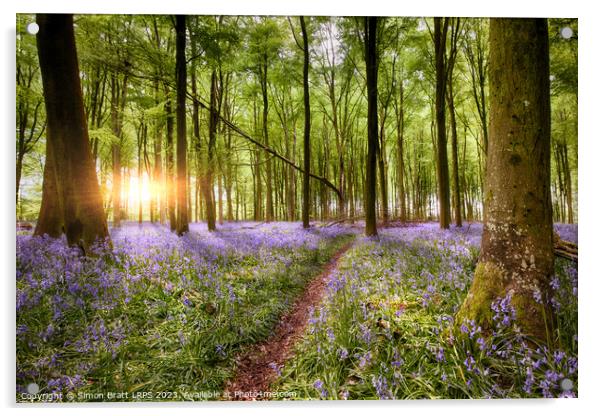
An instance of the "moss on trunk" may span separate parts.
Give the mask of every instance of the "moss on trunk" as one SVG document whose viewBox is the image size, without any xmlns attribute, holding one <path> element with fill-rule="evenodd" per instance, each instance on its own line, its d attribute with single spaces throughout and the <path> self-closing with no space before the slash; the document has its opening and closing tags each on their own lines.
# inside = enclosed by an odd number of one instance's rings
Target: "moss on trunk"
<svg viewBox="0 0 602 416">
<path fill-rule="evenodd" d="M 471 289 L 457 316 L 458 325 L 465 319 L 473 319 L 485 329 L 492 326 L 491 304 L 498 298 L 511 295 L 511 305 L 516 309 L 516 319 L 523 332 L 541 341 L 549 342 L 550 327 L 549 310 L 543 306 L 548 298 L 549 281 L 553 271 L 552 211 L 550 189 L 550 107 L 549 58 L 547 24 L 546 19 L 491 19 L 490 32 L 490 99 L 491 103 L 490 134 L 487 157 L 487 169 L 485 183 L 485 219 L 480 258 Z"/>
</svg>

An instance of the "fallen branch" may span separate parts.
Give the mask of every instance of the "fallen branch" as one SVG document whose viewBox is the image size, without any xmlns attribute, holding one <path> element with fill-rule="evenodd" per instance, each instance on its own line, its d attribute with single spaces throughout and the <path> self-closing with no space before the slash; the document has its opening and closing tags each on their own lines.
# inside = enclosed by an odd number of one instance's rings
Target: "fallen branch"
<svg viewBox="0 0 602 416">
<path fill-rule="evenodd" d="M 238 134 L 266 152 L 281 160 L 295 169 L 302 173 L 306 172 L 292 161 L 288 159 L 266 145 L 255 139 L 243 130 L 214 110 L 217 114 L 218 118 L 229 128 Z M 310 172 L 309 176 L 321 182 L 335 192 L 340 200 L 343 200 L 342 192 L 332 183 L 327 178 L 316 175 Z M 209 106 L 202 101 L 195 97 L 190 93 L 187 92 L 188 97 L 195 102 L 202 108 L 210 112 L 212 111 Z"/>
<path fill-rule="evenodd" d="M 322 226 L 325 227 L 329 227 L 349 221 L 349 222 L 356 221 L 364 219 L 364 216 L 357 216 L 355 217 L 347 217 L 340 219 L 338 219 L 324 225 Z"/>
<path fill-rule="evenodd" d="M 573 261 L 576 263 L 578 262 L 578 245 L 572 242 L 561 239 L 558 234 L 555 233 L 554 238 L 554 255 L 563 258 Z"/>
</svg>

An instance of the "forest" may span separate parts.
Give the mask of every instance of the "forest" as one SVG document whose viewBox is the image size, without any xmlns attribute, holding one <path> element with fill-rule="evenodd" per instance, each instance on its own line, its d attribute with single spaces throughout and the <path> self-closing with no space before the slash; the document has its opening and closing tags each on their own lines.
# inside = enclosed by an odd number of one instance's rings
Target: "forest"
<svg viewBox="0 0 602 416">
<path fill-rule="evenodd" d="M 577 397 L 578 133 L 578 21 L 570 18 L 377 17 L 16 14 L 16 402 L 158 401 Z"/>
</svg>

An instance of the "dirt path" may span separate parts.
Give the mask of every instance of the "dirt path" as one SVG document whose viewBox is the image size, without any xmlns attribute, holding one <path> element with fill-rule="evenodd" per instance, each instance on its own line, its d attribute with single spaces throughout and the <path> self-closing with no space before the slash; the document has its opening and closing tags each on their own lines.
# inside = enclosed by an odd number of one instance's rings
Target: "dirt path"
<svg viewBox="0 0 602 416">
<path fill-rule="evenodd" d="M 303 336 L 309 317 L 309 312 L 319 304 L 324 294 L 329 275 L 337 268 L 341 257 L 352 246 L 353 241 L 337 251 L 320 273 L 309 282 L 301 296 L 297 298 L 290 311 L 281 318 L 275 329 L 274 335 L 262 342 L 252 346 L 250 350 L 237 357 L 237 371 L 233 379 L 227 383 L 224 396 L 231 400 L 255 400 L 270 399 L 261 393 L 266 392 L 270 385 L 277 377 L 277 371 L 292 354 L 294 344 Z"/>
</svg>

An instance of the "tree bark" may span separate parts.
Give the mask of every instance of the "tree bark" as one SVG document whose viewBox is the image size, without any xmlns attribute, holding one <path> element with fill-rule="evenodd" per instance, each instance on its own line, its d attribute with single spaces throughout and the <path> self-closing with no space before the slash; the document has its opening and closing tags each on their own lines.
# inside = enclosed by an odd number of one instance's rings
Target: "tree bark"
<svg viewBox="0 0 602 416">
<path fill-rule="evenodd" d="M 63 223 L 62 208 L 60 204 L 57 184 L 56 171 L 54 164 L 54 160 L 53 147 L 47 138 L 46 145 L 46 160 L 44 168 L 41 206 L 34 235 L 42 235 L 46 234 L 52 237 L 56 238 L 60 237 L 63 231 Z"/>
<path fill-rule="evenodd" d="M 151 193 L 151 222 L 158 221 L 162 223 L 164 221 L 163 202 L 163 183 L 162 160 L 162 138 L 160 121 L 156 120 L 154 124 L 154 139 L 153 146 L 154 160 Z M 159 105 L 159 94 L 158 81 L 155 81 L 154 85 L 155 105 Z"/>
<path fill-rule="evenodd" d="M 166 94 L 168 98 L 164 106 L 167 118 L 166 119 L 166 147 L 165 151 L 166 165 L 166 170 L 165 174 L 166 178 L 166 192 L 168 216 L 171 230 L 175 232 L 177 223 L 176 214 L 176 210 L 174 174 L 173 128 L 174 120 L 172 109 L 172 102 L 169 96 L 170 92 L 166 87 Z"/>
<path fill-rule="evenodd" d="M 452 184 L 453 194 L 454 218 L 456 227 L 462 227 L 462 209 L 461 211 L 462 204 L 460 186 L 459 175 L 458 152 L 457 126 L 456 119 L 452 77 L 450 72 L 447 99 L 448 103 L 450 118 L 451 141 L 452 157 Z"/>
<path fill-rule="evenodd" d="M 203 187 L 205 195 L 206 212 L 208 229 L 210 231 L 216 231 L 215 204 L 215 200 L 213 188 L 213 176 L 215 165 L 214 158 L 217 128 L 219 117 L 219 109 L 217 95 L 217 78 L 216 71 L 214 68 L 211 73 L 210 98 L 209 135 L 206 172 Z"/>
<path fill-rule="evenodd" d="M 517 323 L 525 333 L 541 341 L 551 343 L 553 318 L 548 307 L 550 279 L 554 271 L 552 213 L 550 182 L 550 98 L 548 29 L 546 19 L 511 19 L 493 18 L 490 27 L 490 93 L 491 105 L 490 134 L 485 185 L 485 222 L 480 257 L 471 289 L 458 314 L 456 322 L 473 319 L 484 328 L 492 328 L 491 303 L 497 298 L 509 295 L 516 312 Z M 535 300 L 535 292 L 541 293 L 542 305 Z"/>
<path fill-rule="evenodd" d="M 260 72 L 260 80 L 262 95 L 262 131 L 264 143 L 269 148 L 268 121 L 268 114 L 269 110 L 267 84 L 268 59 L 267 54 L 264 54 Z M 274 218 L 273 189 L 272 166 L 272 162 L 271 158 L 266 158 L 266 205 L 265 218 L 266 222 L 271 222 Z"/>
<path fill-rule="evenodd" d="M 39 14 L 35 17 L 40 29 L 37 35 L 38 52 L 43 86 L 48 128 L 47 138 L 48 144 L 51 148 L 48 175 L 50 180 L 54 169 L 58 199 L 61 209 L 63 227 L 70 245 L 78 245 L 85 254 L 97 239 L 108 239 L 109 234 L 102 203 L 102 199 L 91 154 L 80 82 L 72 15 L 58 14 Z M 35 234 L 56 233 L 56 221 L 39 223 Z M 43 229 L 43 224 L 50 224 L 50 229 Z M 52 199 L 48 203 L 55 206 L 56 201 Z M 49 184 L 52 189 L 52 179 Z"/>
<path fill-rule="evenodd" d="M 123 85 L 119 85 L 119 80 L 117 74 L 113 73 L 111 77 L 111 106 L 110 110 L 111 116 L 111 128 L 115 137 L 114 141 L 111 145 L 112 165 L 112 184 L 113 224 L 114 227 L 119 227 L 122 215 L 121 192 L 122 183 L 121 166 L 121 151 L 122 129 L 122 119 L 125 102 L 127 86 L 127 75 L 124 75 L 123 81 Z"/>
<path fill-rule="evenodd" d="M 399 94 L 394 99 L 394 104 L 396 112 L 396 131 L 397 135 L 396 139 L 397 175 L 397 202 L 399 209 L 399 218 L 401 222 L 405 222 L 407 218 L 406 199 L 405 176 L 404 147 L 405 120 L 404 103 L 404 92 L 403 79 L 395 80 L 395 74 L 393 74 L 393 79 L 399 86 Z"/>
<path fill-rule="evenodd" d="M 303 187 L 302 220 L 303 224 L 303 228 L 309 228 L 310 193 L 309 184 L 311 161 L 311 150 L 310 141 L 311 119 L 310 98 L 309 89 L 309 50 L 308 37 L 304 17 L 300 15 L 300 21 L 302 33 L 304 54 L 303 71 L 304 106 L 304 140 L 303 144 L 304 160 Z"/>
<path fill-rule="evenodd" d="M 445 103 L 446 87 L 447 81 L 445 60 L 446 50 L 446 42 L 448 26 L 448 18 L 442 23 L 442 18 L 435 17 L 434 22 L 435 67 L 436 73 L 436 87 L 435 106 L 437 133 L 437 172 L 439 211 L 439 221 L 441 229 L 448 229 L 450 221 L 450 202 L 449 175 L 447 151 L 447 144 L 445 122 Z"/>
<path fill-rule="evenodd" d="M 179 236 L 189 231 L 188 220 L 187 191 L 187 150 L 186 127 L 186 86 L 187 82 L 186 73 L 186 59 L 185 55 L 186 41 L 186 16 L 182 15 L 176 15 L 176 75 L 177 95 L 176 99 L 177 137 L 177 209 L 176 232 Z"/>
<path fill-rule="evenodd" d="M 365 234 L 368 236 L 375 236 L 378 234 L 377 230 L 376 207 L 376 174 L 378 147 L 378 115 L 377 111 L 378 89 L 378 73 L 377 52 L 376 48 L 377 42 L 377 33 L 378 17 L 365 17 L 365 56 L 367 79 L 368 115 L 367 114 L 368 147 L 366 167 L 366 189 L 365 194 L 366 198 L 365 207 Z"/>
</svg>

